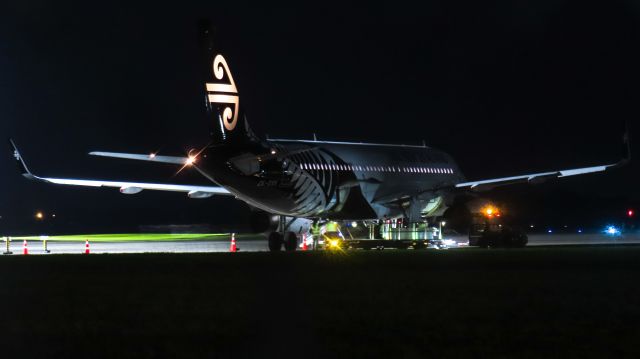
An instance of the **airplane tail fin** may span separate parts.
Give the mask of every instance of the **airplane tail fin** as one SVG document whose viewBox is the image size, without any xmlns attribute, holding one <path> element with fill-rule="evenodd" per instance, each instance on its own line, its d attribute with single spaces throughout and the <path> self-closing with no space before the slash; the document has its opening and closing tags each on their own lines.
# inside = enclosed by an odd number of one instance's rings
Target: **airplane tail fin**
<svg viewBox="0 0 640 359">
<path fill-rule="evenodd" d="M 205 93 L 205 103 L 208 121 L 210 121 L 212 127 L 211 134 L 213 144 L 235 145 L 247 143 L 255 139 L 255 136 L 249 127 L 246 118 L 243 113 L 238 89 L 226 59 L 221 54 L 214 52 L 212 27 L 208 21 L 202 20 L 198 26 L 201 54 Z"/>
</svg>

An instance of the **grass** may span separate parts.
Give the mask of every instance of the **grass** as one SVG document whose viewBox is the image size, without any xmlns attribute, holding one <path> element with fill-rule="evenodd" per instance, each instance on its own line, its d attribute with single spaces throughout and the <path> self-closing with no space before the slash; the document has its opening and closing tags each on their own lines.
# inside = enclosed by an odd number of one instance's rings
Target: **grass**
<svg viewBox="0 0 640 359">
<path fill-rule="evenodd" d="M 0 345 L 9 356 L 18 349 L 23 357 L 60 357 L 64 356 L 138 358 L 173 357 L 212 357 L 399 358 L 452 357 L 498 358 L 639 357 L 640 291 L 640 247 L 620 246 L 616 247 L 571 247 L 501 250 L 401 251 L 359 251 L 340 253 L 252 253 L 15 256 L 0 257 L 2 319 Z"/>
<path fill-rule="evenodd" d="M 72 235 L 51 236 L 47 237 L 47 241 L 72 241 L 83 242 L 87 240 L 94 242 L 121 242 L 144 241 L 203 241 L 222 240 L 227 241 L 229 237 L 229 233 L 204 234 L 147 234 L 129 233 L 127 234 L 94 234 Z M 24 237 L 12 237 L 13 240 L 21 241 L 26 239 L 28 241 L 38 241 L 42 239 L 40 236 L 26 236 Z M 237 235 L 238 238 L 252 237 L 256 235 Z"/>
</svg>

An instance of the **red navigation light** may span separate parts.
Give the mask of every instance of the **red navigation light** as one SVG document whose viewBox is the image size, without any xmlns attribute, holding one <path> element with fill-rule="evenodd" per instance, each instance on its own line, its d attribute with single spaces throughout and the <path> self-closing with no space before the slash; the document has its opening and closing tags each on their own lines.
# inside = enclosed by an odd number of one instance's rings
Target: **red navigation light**
<svg viewBox="0 0 640 359">
<path fill-rule="evenodd" d="M 633 209 L 629 209 L 627 212 L 628 217 L 633 217 L 635 213 Z"/>
</svg>

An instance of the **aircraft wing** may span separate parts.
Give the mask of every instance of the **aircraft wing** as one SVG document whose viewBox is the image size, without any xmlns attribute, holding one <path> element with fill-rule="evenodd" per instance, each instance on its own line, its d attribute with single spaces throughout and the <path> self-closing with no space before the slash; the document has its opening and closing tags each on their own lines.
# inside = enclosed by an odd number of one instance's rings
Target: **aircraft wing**
<svg viewBox="0 0 640 359">
<path fill-rule="evenodd" d="M 610 165 L 606 165 L 582 168 L 555 171 L 529 174 L 500 178 L 458 183 L 455 187 L 459 189 L 467 189 L 477 191 L 482 191 L 489 190 L 495 187 L 519 183 L 539 183 L 552 178 L 559 178 L 585 174 L 606 171 L 607 169 L 619 166 L 619 164 L 612 164 Z"/>
<path fill-rule="evenodd" d="M 482 191 L 489 190 L 496 187 L 501 186 L 519 183 L 538 183 L 550 179 L 566 177 L 599 172 L 603 172 L 612 169 L 621 167 L 627 164 L 631 161 L 631 141 L 629 127 L 628 123 L 624 123 L 626 128 L 623 138 L 626 150 L 626 155 L 623 159 L 616 163 L 612 164 L 588 167 L 547 172 L 528 174 L 501 178 L 481 180 L 468 182 L 459 183 L 454 186 L 458 189 L 465 190 Z"/>
<path fill-rule="evenodd" d="M 13 140 L 9 139 L 10 143 L 13 149 L 15 158 L 22 174 L 27 179 L 54 184 L 93 187 L 104 187 L 119 188 L 121 193 L 128 194 L 135 194 L 145 190 L 154 190 L 163 191 L 182 192 L 186 193 L 191 198 L 207 198 L 216 195 L 233 195 L 224 188 L 219 186 L 207 186 L 189 185 L 167 184 L 148 183 L 134 182 L 112 181 L 77 179 L 54 178 L 42 177 L 33 174 L 28 168 Z M 185 164 L 181 161 L 180 164 Z"/>
</svg>

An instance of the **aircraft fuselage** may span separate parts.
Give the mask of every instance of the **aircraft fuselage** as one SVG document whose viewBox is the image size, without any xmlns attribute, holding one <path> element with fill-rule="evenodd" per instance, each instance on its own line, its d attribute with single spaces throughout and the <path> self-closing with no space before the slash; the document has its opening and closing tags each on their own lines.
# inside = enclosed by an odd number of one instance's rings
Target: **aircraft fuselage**
<svg viewBox="0 0 640 359">
<path fill-rule="evenodd" d="M 269 140 L 236 149 L 225 146 L 209 148 L 198 168 L 206 177 L 229 190 L 240 199 L 257 208 L 272 213 L 295 217 L 337 219 L 375 219 L 405 215 L 410 211 L 424 211 L 432 203 L 433 210 L 440 206 L 447 189 L 462 181 L 463 175 L 451 157 L 444 152 L 424 146 L 412 146 L 288 140 Z"/>
</svg>

